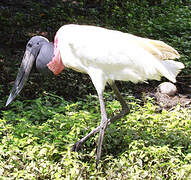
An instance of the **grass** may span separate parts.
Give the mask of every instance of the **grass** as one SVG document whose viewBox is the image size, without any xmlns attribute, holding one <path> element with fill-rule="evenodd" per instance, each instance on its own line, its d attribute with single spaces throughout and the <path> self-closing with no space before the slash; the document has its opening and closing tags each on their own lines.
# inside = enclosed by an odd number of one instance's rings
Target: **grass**
<svg viewBox="0 0 191 180">
<path fill-rule="evenodd" d="M 152 99 L 148 99 L 142 107 L 140 101 L 130 96 L 126 98 L 131 107 L 131 111 L 129 115 L 109 126 L 106 133 L 104 141 L 102 161 L 99 165 L 99 169 L 95 169 L 95 158 L 98 135 L 89 139 L 80 152 L 70 152 L 70 149 L 75 142 L 81 138 L 100 123 L 99 103 L 96 96 L 89 95 L 86 100 L 79 99 L 76 103 L 72 102 L 68 102 L 51 94 L 47 95 L 32 101 L 15 101 L 9 110 L 3 112 L 0 122 L 0 177 L 3 179 L 187 179 L 191 178 L 191 129 L 191 119 L 190 117 L 191 109 L 178 106 L 169 111 L 163 110 L 159 112 L 158 107 L 154 105 Z M 110 115 L 121 107 L 116 100 L 111 101 L 111 93 L 104 93 L 107 100 L 107 111 Z"/>
</svg>

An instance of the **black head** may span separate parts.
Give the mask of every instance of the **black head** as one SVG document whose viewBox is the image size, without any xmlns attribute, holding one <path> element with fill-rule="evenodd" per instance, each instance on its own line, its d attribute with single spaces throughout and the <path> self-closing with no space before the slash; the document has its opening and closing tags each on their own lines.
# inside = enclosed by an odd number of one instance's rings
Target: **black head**
<svg viewBox="0 0 191 180">
<path fill-rule="evenodd" d="M 33 36 L 28 42 L 26 46 L 26 48 L 22 61 L 21 65 L 12 89 L 8 99 L 6 103 L 6 106 L 14 100 L 14 99 L 19 93 L 22 89 L 29 76 L 30 72 L 35 61 L 36 61 L 36 66 L 39 71 L 43 71 L 44 68 L 44 72 L 48 71 L 46 64 L 48 64 L 51 60 L 53 56 L 54 47 L 53 44 L 48 41 L 49 40 L 41 36 Z"/>
</svg>

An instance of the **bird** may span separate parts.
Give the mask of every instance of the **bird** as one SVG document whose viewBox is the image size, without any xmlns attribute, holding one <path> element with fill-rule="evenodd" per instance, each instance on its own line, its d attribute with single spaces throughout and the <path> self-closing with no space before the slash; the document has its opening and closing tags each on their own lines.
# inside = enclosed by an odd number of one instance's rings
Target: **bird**
<svg viewBox="0 0 191 180">
<path fill-rule="evenodd" d="M 25 53 L 16 79 L 6 104 L 6 106 L 13 101 L 13 100 L 21 90 L 28 77 L 33 64 L 36 62 L 36 66 L 39 71 L 49 71 L 56 75 L 60 74 L 65 68 L 69 68 L 79 72 L 88 74 L 90 77 L 97 92 L 100 104 L 101 118 L 100 125 L 85 136 L 72 146 L 71 150 L 75 151 L 79 150 L 84 143 L 92 136 L 96 133 L 99 132 L 96 160 L 96 166 L 98 166 L 101 156 L 104 135 L 106 129 L 109 124 L 118 119 L 123 117 L 130 112 L 129 107 L 121 95 L 115 83 L 116 80 L 123 81 L 130 81 L 134 83 L 145 82 L 148 80 L 159 80 L 163 76 L 167 78 L 171 82 L 175 83 L 177 74 L 184 68 L 184 63 L 172 60 L 180 58 L 180 54 L 172 47 L 162 41 L 145 38 L 128 33 L 91 25 L 66 24 L 60 27 L 56 33 L 54 39 L 54 46 L 45 38 L 41 36 L 32 37 L 27 44 Z M 103 94 L 107 82 L 110 85 L 121 105 L 121 111 L 113 117 L 109 118 L 107 116 Z"/>
</svg>

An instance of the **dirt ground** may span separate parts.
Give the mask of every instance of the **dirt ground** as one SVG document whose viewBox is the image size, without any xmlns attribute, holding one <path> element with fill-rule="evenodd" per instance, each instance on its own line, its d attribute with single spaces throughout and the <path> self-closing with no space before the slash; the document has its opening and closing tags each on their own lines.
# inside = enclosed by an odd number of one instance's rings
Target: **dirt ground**
<svg viewBox="0 0 191 180">
<path fill-rule="evenodd" d="M 172 108 L 178 104 L 182 106 L 182 107 L 186 107 L 190 106 L 191 102 L 191 76 L 178 76 L 177 79 L 177 81 L 175 85 L 177 89 L 177 91 L 175 95 L 171 96 L 159 92 L 158 87 L 159 86 L 161 82 L 156 83 L 156 85 L 154 89 L 152 84 L 149 84 L 135 85 L 136 90 L 135 92 L 137 93 L 134 93 L 135 97 L 137 96 L 141 96 L 142 93 L 142 99 L 143 97 L 143 93 L 145 97 L 150 97 L 154 98 L 156 103 L 161 109 L 163 108 L 168 110 Z"/>
</svg>

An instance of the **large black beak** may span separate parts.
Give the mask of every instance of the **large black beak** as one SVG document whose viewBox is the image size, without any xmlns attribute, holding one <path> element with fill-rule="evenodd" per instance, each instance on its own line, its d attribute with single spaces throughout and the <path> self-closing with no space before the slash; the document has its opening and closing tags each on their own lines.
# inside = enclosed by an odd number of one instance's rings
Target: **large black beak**
<svg viewBox="0 0 191 180">
<path fill-rule="evenodd" d="M 13 88 L 12 89 L 8 99 L 6 103 L 6 107 L 7 106 L 12 102 L 22 89 L 29 76 L 31 70 L 34 62 L 35 60 L 35 58 L 33 54 L 28 50 L 26 50 L 24 55 L 23 58 L 20 68 L 15 81 L 14 84 Z"/>
</svg>

